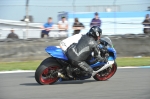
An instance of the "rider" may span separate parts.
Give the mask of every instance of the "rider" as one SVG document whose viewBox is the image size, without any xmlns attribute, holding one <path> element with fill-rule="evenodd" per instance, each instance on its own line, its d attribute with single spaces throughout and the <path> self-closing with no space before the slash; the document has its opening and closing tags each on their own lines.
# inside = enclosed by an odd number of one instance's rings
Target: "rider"
<svg viewBox="0 0 150 99">
<path fill-rule="evenodd" d="M 102 31 L 99 27 L 95 26 L 93 26 L 86 35 L 82 35 L 82 36 L 78 42 L 79 43 L 74 43 L 70 45 L 67 49 L 66 54 L 71 63 L 77 66 L 78 66 L 84 70 L 87 74 L 91 74 L 93 73 L 93 69 L 85 62 L 89 56 L 90 56 L 92 52 L 94 52 L 94 56 L 95 54 L 97 60 L 101 62 L 105 62 L 105 58 L 102 58 L 100 54 L 100 52 L 98 46 L 98 42 L 96 41 L 99 41 L 101 34 L 102 36 Z M 67 73 L 70 78 L 73 78 L 72 73 L 72 68 L 68 66 L 67 69 Z"/>
</svg>

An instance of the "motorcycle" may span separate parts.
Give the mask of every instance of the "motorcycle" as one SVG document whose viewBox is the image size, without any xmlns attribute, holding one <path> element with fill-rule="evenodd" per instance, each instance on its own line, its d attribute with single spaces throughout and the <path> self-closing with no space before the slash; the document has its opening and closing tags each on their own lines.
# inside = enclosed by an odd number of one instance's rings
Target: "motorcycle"
<svg viewBox="0 0 150 99">
<path fill-rule="evenodd" d="M 35 75 L 35 79 L 37 82 L 38 83 L 42 85 L 52 84 L 56 82 L 61 79 L 62 80 L 81 80 L 88 79 L 92 77 L 96 80 L 99 81 L 104 81 L 110 79 L 115 73 L 117 69 L 117 63 L 115 62 L 116 58 L 116 51 L 113 47 L 113 45 L 109 37 L 103 37 L 105 38 L 101 38 L 101 42 L 98 47 L 102 57 L 105 57 L 106 54 L 108 54 L 107 60 L 109 61 L 107 62 L 100 62 L 96 61 L 95 57 L 94 56 L 92 52 L 91 54 L 87 60 L 86 60 L 88 64 L 92 67 L 93 71 L 92 75 L 85 75 L 85 71 L 78 67 L 70 63 L 64 51 L 59 47 L 57 46 L 49 46 L 45 49 L 46 51 L 51 57 L 49 57 L 42 61 L 38 68 L 36 70 Z M 72 74 L 74 78 L 69 78 L 69 76 L 67 74 L 66 69 L 68 66 L 72 66 L 70 67 L 74 69 L 73 70 Z"/>
</svg>

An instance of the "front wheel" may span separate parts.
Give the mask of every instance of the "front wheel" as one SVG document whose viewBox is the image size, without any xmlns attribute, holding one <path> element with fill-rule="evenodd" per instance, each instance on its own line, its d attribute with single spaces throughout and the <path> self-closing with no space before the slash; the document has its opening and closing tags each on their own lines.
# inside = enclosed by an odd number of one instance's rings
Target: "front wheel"
<svg viewBox="0 0 150 99">
<path fill-rule="evenodd" d="M 51 57 L 50 57 L 46 59 L 40 64 L 40 65 L 37 69 L 35 73 L 35 79 L 39 84 L 44 85 L 52 84 L 56 82 L 59 78 L 57 75 L 53 75 L 56 71 L 57 73 L 57 71 L 60 67 L 60 66 L 57 62 L 56 60 Z"/>
<path fill-rule="evenodd" d="M 117 63 L 115 61 L 114 64 L 111 64 L 113 65 L 104 70 L 96 74 L 93 78 L 98 81 L 103 81 L 107 80 L 112 77 L 115 73 L 117 69 Z"/>
</svg>

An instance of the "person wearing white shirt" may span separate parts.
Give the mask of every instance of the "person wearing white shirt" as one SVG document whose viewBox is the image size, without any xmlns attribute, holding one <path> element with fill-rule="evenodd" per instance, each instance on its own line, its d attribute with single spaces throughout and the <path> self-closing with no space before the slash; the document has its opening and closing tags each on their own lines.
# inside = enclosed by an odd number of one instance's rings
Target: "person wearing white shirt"
<svg viewBox="0 0 150 99">
<path fill-rule="evenodd" d="M 67 31 L 68 29 L 68 22 L 65 17 L 62 17 L 62 20 L 58 22 L 58 28 L 60 29 L 59 32 L 59 36 L 62 37 L 67 37 L 68 35 Z"/>
</svg>

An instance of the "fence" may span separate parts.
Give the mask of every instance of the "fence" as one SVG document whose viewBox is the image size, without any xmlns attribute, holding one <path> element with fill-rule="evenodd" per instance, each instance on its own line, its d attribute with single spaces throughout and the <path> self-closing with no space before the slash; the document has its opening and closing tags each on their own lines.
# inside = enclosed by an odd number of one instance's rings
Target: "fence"
<svg viewBox="0 0 150 99">
<path fill-rule="evenodd" d="M 105 18 L 107 19 L 102 18 L 102 23 L 101 27 L 103 31 L 103 35 L 116 35 L 133 34 L 143 34 L 143 28 L 148 28 L 150 27 L 145 27 L 140 23 L 138 23 L 143 21 L 143 18 L 137 18 L 139 19 L 131 18 L 124 18 L 123 21 L 119 21 L 115 22 L 111 21 L 114 19 L 110 18 Z M 40 38 L 40 33 L 42 29 L 39 28 L 44 24 L 40 23 L 29 23 L 28 25 L 29 29 L 25 28 L 27 27 L 25 22 L 17 21 L 8 20 L 4 20 L 0 19 L 0 35 L 0 39 L 4 39 L 6 38 L 8 34 L 12 27 L 14 29 L 16 34 L 18 34 L 21 39 L 32 38 Z M 91 20 L 90 19 L 82 18 L 83 19 L 79 19 L 81 23 L 83 23 L 85 27 L 86 28 L 81 31 L 81 34 L 85 34 L 90 28 L 90 26 L 89 25 Z M 57 25 L 55 23 L 54 27 L 55 28 L 51 30 L 50 35 L 52 37 L 58 37 L 59 35 L 59 30 Z M 73 17 L 68 20 L 69 23 L 68 36 L 71 36 L 73 32 L 72 26 L 74 21 Z M 25 30 L 27 29 L 28 31 Z M 128 22 L 125 22 L 126 21 Z"/>
<path fill-rule="evenodd" d="M 103 33 L 104 35 L 108 35 L 131 34 L 142 34 L 143 32 L 143 28 L 150 28 L 148 27 L 144 27 L 142 24 L 142 23 L 144 19 L 145 14 L 150 13 L 147 11 L 144 11 L 140 12 L 116 12 L 117 17 L 114 17 L 114 13 L 112 12 L 108 12 L 110 13 L 104 12 L 100 13 L 100 18 L 102 22 L 101 29 L 102 27 Z M 21 39 L 32 38 L 39 38 L 40 36 L 40 31 L 42 30 L 38 28 L 44 24 L 42 23 L 28 23 L 28 25 L 29 29 L 26 31 L 27 26 L 26 22 L 18 21 L 4 20 L 0 20 L 0 25 L 1 29 L 0 34 L 1 32 L 1 39 L 7 38 L 6 37 L 9 32 L 8 30 L 11 28 L 15 28 L 16 32 L 18 32 L 17 35 L 18 33 L 20 38 L 21 36 Z M 90 27 L 89 25 L 91 21 L 93 15 L 93 11 L 92 13 L 90 12 L 82 13 L 84 12 L 79 12 L 75 13 L 68 13 L 68 20 L 67 20 L 69 23 L 68 36 L 69 36 L 73 33 L 72 26 L 74 22 L 74 18 L 77 17 L 78 17 L 80 22 L 84 24 L 85 27 L 86 28 L 81 31 L 81 34 L 85 34 L 89 29 Z M 50 34 L 50 36 L 52 36 L 57 37 L 59 33 L 59 29 L 58 29 L 57 25 L 55 25 L 55 29 L 52 30 Z M 57 24 L 56 22 L 55 24 Z"/>
<path fill-rule="evenodd" d="M 125 33 L 118 33 L 114 34 L 111 32 L 108 31 L 114 31 L 114 28 L 109 28 L 109 27 L 107 28 L 102 28 L 103 32 L 103 35 L 117 35 L 132 34 L 144 34 L 143 31 L 142 32 L 143 28 L 150 28 L 150 27 L 124 27 L 116 28 L 117 31 L 119 29 L 123 31 L 125 30 L 129 30 Z M 13 29 L 17 35 L 18 35 L 20 39 L 35 38 L 40 38 L 41 34 L 41 30 L 44 30 L 42 29 L 27 29 L 29 30 L 25 29 Z M 9 34 L 11 29 L 0 29 L 0 39 L 6 39 L 8 34 Z M 60 34 L 59 30 L 63 30 L 64 29 L 59 29 L 55 28 L 57 29 L 51 29 L 50 34 L 49 32 L 51 38 L 52 37 L 59 37 L 59 36 L 61 33 Z M 90 29 L 88 28 L 86 28 L 82 30 L 81 34 L 83 34 L 88 33 L 86 32 Z M 72 28 L 71 30 L 70 28 L 67 33 L 68 36 L 71 36 L 73 32 Z M 137 33 L 131 32 L 135 30 L 142 30 Z M 105 32 L 106 29 L 108 32 Z"/>
</svg>

